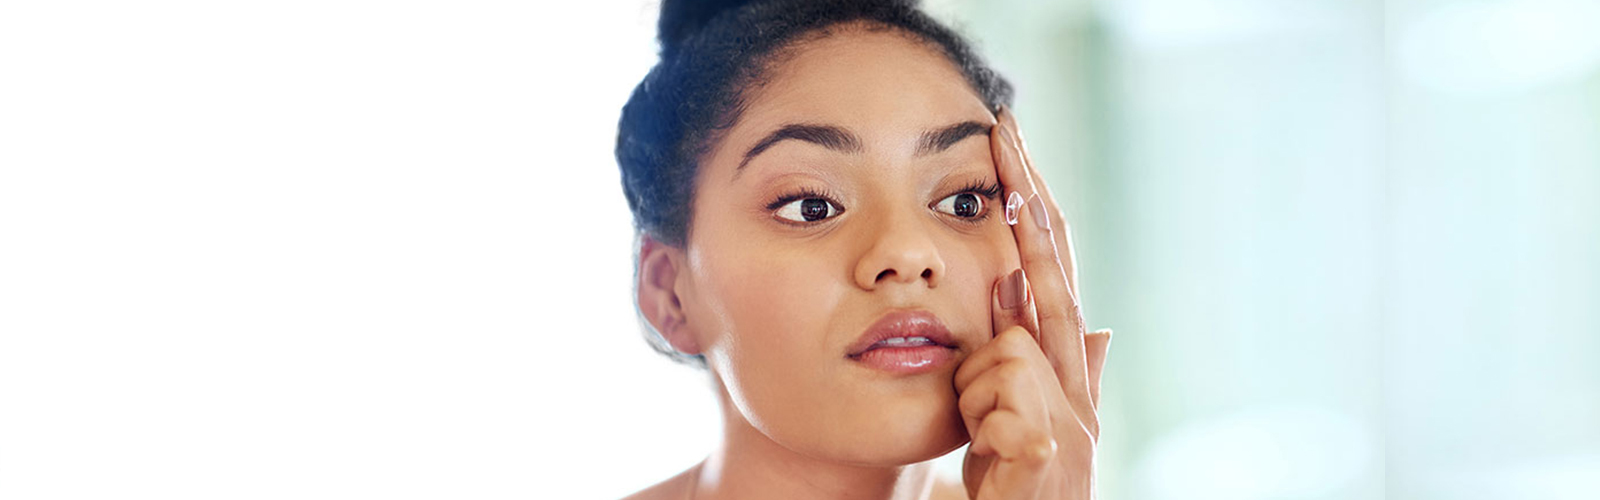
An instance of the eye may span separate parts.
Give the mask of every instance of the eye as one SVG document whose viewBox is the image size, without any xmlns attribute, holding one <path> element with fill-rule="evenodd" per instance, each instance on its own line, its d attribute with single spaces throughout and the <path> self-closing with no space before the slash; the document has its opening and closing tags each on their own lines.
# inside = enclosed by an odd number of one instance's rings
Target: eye
<svg viewBox="0 0 1600 500">
<path fill-rule="evenodd" d="M 776 214 L 780 218 L 795 222 L 811 222 L 823 220 L 838 215 L 842 210 L 824 198 L 804 198 L 790 201 L 777 209 Z"/>
<path fill-rule="evenodd" d="M 934 206 L 935 210 L 962 218 L 976 218 L 984 213 L 983 198 L 974 193 L 966 192 L 956 194 L 943 199 Z"/>
</svg>

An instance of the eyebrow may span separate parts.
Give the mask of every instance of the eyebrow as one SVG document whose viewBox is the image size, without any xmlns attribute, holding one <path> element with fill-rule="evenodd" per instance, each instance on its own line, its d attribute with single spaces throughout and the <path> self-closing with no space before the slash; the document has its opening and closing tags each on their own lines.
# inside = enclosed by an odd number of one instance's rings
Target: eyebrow
<svg viewBox="0 0 1600 500">
<path fill-rule="evenodd" d="M 927 132 L 922 136 L 915 153 L 916 157 L 945 151 L 955 144 L 969 137 L 988 134 L 991 128 L 990 126 L 973 121 L 966 121 L 935 130 Z"/>
<path fill-rule="evenodd" d="M 747 151 L 737 170 L 742 171 L 747 164 L 756 156 L 780 142 L 791 139 L 813 143 L 839 152 L 854 153 L 861 151 L 861 141 L 853 134 L 839 127 L 827 125 L 788 124 L 769 134 Z"/>
<path fill-rule="evenodd" d="M 859 153 L 862 149 L 862 141 L 854 134 L 843 128 L 830 125 L 800 124 L 787 124 L 770 133 L 748 150 L 736 170 L 736 178 L 753 158 L 784 140 L 796 140 L 813 143 L 835 151 L 846 153 Z M 942 152 L 970 136 L 988 135 L 992 126 L 974 121 L 965 121 L 925 132 L 919 139 L 914 155 L 921 156 Z"/>
</svg>

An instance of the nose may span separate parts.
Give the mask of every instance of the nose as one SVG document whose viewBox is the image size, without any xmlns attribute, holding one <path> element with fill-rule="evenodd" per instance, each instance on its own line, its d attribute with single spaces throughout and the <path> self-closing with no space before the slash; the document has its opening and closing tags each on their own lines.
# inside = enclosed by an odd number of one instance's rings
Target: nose
<svg viewBox="0 0 1600 500">
<path fill-rule="evenodd" d="M 944 276 L 945 266 L 934 238 L 935 229 L 926 227 L 914 216 L 886 217 L 875 228 L 870 228 L 869 246 L 858 262 L 854 274 L 855 280 L 862 289 L 871 290 L 893 283 L 910 285 L 922 280 L 927 288 L 935 288 Z"/>
</svg>

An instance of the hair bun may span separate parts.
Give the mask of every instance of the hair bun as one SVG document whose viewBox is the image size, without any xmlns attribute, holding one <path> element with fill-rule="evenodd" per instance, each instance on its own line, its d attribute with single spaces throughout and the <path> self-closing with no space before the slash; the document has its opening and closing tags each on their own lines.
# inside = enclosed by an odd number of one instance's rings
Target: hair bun
<svg viewBox="0 0 1600 500">
<path fill-rule="evenodd" d="M 721 12 L 737 9 L 753 0 L 662 0 L 658 26 L 658 38 L 664 51 L 670 51 L 678 46 L 687 38 L 700 30 L 712 19 Z"/>
<path fill-rule="evenodd" d="M 661 0 L 657 37 L 664 53 L 674 52 L 691 36 L 700 31 L 718 15 L 724 12 L 738 9 L 748 4 L 761 2 L 766 0 Z M 815 3 L 843 5 L 879 5 L 917 8 L 921 2 L 917 0 L 808 0 Z M 790 2 L 790 8 L 805 1 Z M 785 8 L 781 5 L 774 8 Z"/>
</svg>

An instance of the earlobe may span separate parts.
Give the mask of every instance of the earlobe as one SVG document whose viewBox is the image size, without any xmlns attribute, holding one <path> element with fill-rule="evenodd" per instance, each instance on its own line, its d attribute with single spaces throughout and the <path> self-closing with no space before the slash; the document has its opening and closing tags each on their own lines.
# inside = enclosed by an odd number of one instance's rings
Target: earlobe
<svg viewBox="0 0 1600 500">
<path fill-rule="evenodd" d="M 662 243 L 645 234 L 641 242 L 637 282 L 637 302 L 640 310 L 655 329 L 675 350 L 688 355 L 701 354 L 701 348 L 690 327 L 682 299 L 676 286 L 683 268 L 682 250 Z"/>
</svg>

